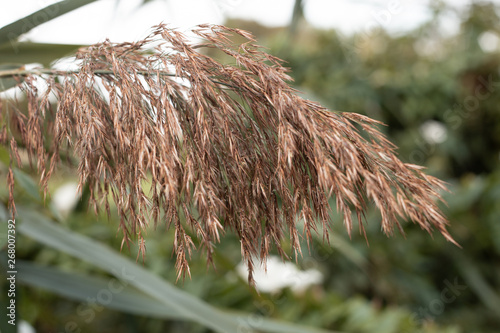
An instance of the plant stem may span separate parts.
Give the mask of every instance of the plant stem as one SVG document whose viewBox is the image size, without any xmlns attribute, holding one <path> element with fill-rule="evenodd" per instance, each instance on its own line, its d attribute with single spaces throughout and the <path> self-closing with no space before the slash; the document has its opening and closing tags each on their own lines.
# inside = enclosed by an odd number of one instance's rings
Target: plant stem
<svg viewBox="0 0 500 333">
<path fill-rule="evenodd" d="M 70 70 L 62 71 L 64 70 L 41 69 L 23 70 L 15 69 L 13 70 L 8 70 L 0 71 L 0 78 L 7 77 L 25 76 L 32 75 L 58 75 L 65 76 L 77 74 L 81 72 L 80 70 Z M 173 73 L 162 71 L 157 71 L 139 70 L 134 73 L 145 76 L 159 75 L 161 76 L 180 77 Z M 95 70 L 92 74 L 99 75 L 116 75 L 115 71 L 109 70 Z M 230 84 L 215 80 L 212 80 L 214 83 L 234 88 L 235 89 L 241 89 Z"/>
<path fill-rule="evenodd" d="M 67 71 L 59 70 L 43 69 L 21 70 L 16 69 L 10 70 L 0 71 L 0 77 L 26 76 L 31 75 L 40 75 L 44 74 L 53 75 L 64 75 L 62 76 L 78 74 L 82 71 L 79 70 L 71 70 Z M 158 74 L 162 76 L 176 76 L 175 74 L 161 71 L 157 72 L 147 71 L 136 71 L 137 74 L 144 75 L 154 75 Z M 115 75 L 116 73 L 111 70 L 95 70 L 93 73 L 97 75 Z"/>
</svg>

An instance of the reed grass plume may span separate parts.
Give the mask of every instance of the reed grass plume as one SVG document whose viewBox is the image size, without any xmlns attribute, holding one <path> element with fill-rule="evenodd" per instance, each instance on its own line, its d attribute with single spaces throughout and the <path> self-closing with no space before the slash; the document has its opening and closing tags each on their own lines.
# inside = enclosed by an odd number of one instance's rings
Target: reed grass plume
<svg viewBox="0 0 500 333">
<path fill-rule="evenodd" d="M 201 39 L 193 43 L 181 33 L 164 25 L 157 25 L 146 39 L 138 42 L 117 44 L 106 41 L 78 51 L 79 69 L 71 71 L 44 70 L 20 71 L 10 75 L 24 79 L 23 89 L 27 97 L 27 112 L 3 106 L 2 115 L 10 117 L 10 127 L 4 127 L 1 137 L 4 144 L 10 146 L 11 160 L 21 163 L 18 150 L 25 148 L 41 176 L 41 185 L 46 195 L 48 181 L 55 172 L 63 152 L 68 152 L 78 159 L 79 188 L 88 183 L 91 193 L 90 201 L 96 212 L 103 207 L 110 213 L 109 197 L 116 203 L 124 244 L 138 239 L 141 251 L 145 251 L 142 233 L 146 225 L 164 223 L 175 231 L 174 249 L 179 277 L 189 273 L 188 261 L 196 243 L 204 250 L 211 264 L 215 245 L 226 232 L 236 233 L 241 242 L 241 254 L 249 269 L 249 281 L 252 282 L 253 257 L 264 261 L 273 246 L 286 258 L 281 242 L 288 237 L 295 255 L 301 252 L 300 241 L 303 236 L 309 241 L 320 224 L 327 239 L 332 208 L 342 213 L 345 227 L 350 234 L 356 222 L 364 233 L 363 218 L 368 204 L 373 204 L 380 210 L 382 231 L 390 236 L 402 220 L 409 219 L 428 232 L 437 229 L 447 240 L 454 242 L 446 229 L 447 221 L 438 208 L 439 190 L 446 189 L 441 181 L 424 173 L 422 167 L 401 162 L 396 156 L 394 147 L 377 128 L 380 122 L 355 113 L 332 112 L 318 104 L 299 97 L 289 84 L 291 80 L 281 60 L 262 51 L 249 32 L 217 25 L 203 25 L 192 31 Z M 230 57 L 233 63 L 223 64 L 200 51 L 205 48 L 217 49 Z M 11 211 L 15 212 L 13 192 L 14 178 L 11 169 L 8 175 Z M 45 80 L 49 87 L 44 93 L 37 90 L 36 80 Z M 233 36 L 246 39 L 244 43 L 235 45 Z M 146 193 L 143 182 L 151 182 L 151 190 Z M 49 101 L 51 94 L 57 97 L 57 105 Z M 298 222 L 303 223 L 303 234 L 297 231 Z M 336 207 L 330 207 L 329 199 L 333 200 Z"/>
</svg>

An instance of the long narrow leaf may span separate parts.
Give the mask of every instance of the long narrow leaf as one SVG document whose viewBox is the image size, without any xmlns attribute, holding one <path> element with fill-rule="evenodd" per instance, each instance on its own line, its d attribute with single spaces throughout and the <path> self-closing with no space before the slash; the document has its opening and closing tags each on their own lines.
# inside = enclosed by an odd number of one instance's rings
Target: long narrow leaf
<svg viewBox="0 0 500 333">
<path fill-rule="evenodd" d="M 155 299 L 150 297 L 116 281 L 108 280 L 101 278 L 89 277 L 60 271 L 53 268 L 45 267 L 21 260 L 16 265 L 19 272 L 18 280 L 29 285 L 49 290 L 57 294 L 77 301 L 88 302 L 89 297 L 98 298 L 100 292 L 107 291 L 113 295 L 103 305 L 109 308 L 137 315 L 148 316 L 169 319 L 183 319 L 182 314 Z"/>
<path fill-rule="evenodd" d="M 261 317 L 257 318 L 254 314 L 248 314 L 236 312 L 227 312 L 216 309 L 204 302 L 172 285 L 149 272 L 135 263 L 104 245 L 65 229 L 54 223 L 50 222 L 47 218 L 40 214 L 19 206 L 18 211 L 19 218 L 18 232 L 49 246 L 91 263 L 127 282 L 144 293 L 143 297 L 149 297 L 155 302 L 151 304 L 161 303 L 165 310 L 170 311 L 170 315 L 176 314 L 177 319 L 192 320 L 220 332 L 235 332 L 242 331 L 251 333 L 255 330 L 263 332 L 288 333 L 335 333 L 330 331 L 297 325 L 276 320 L 272 320 Z M 43 282 L 34 282 L 38 277 L 29 278 L 24 273 L 22 278 L 34 285 L 51 289 Z M 92 280 L 92 285 L 87 287 L 90 294 L 101 283 L 96 280 Z M 66 287 L 58 293 L 69 292 Z"/>
<path fill-rule="evenodd" d="M 13 62 L 25 64 L 34 63 L 40 63 L 47 67 L 50 67 L 51 63 L 58 59 L 75 53 L 81 45 L 53 44 L 23 42 L 15 45 L 15 48 L 8 44 L 0 45 L 0 63 L 13 63 Z"/>
<path fill-rule="evenodd" d="M 7 42 L 15 42 L 19 36 L 40 25 L 76 9 L 96 1 L 98 0 L 64 0 L 48 6 L 35 12 L 0 29 L 0 45 Z"/>
<path fill-rule="evenodd" d="M 50 222 L 42 215 L 32 211 L 18 209 L 19 216 L 22 221 L 18 230 L 22 233 L 52 247 L 89 262 L 102 269 L 122 279 L 126 279 L 131 285 L 174 309 L 184 317 L 221 332 L 234 333 L 237 329 L 237 324 L 218 310 L 189 294 L 180 290 L 140 267 L 130 260 L 120 255 L 104 245 L 82 236 L 65 230 Z"/>
<path fill-rule="evenodd" d="M 478 267 L 463 254 L 458 251 L 453 251 L 452 255 L 456 264 L 457 269 L 459 270 L 467 284 L 488 309 L 500 316 L 500 298 L 495 290 L 488 283 L 481 273 Z"/>
<path fill-rule="evenodd" d="M 18 168 L 13 168 L 14 176 L 15 179 L 17 184 L 33 199 L 39 202 L 42 200 L 40 195 L 38 186 L 37 185 L 29 175 L 28 175 L 20 169 Z"/>
</svg>

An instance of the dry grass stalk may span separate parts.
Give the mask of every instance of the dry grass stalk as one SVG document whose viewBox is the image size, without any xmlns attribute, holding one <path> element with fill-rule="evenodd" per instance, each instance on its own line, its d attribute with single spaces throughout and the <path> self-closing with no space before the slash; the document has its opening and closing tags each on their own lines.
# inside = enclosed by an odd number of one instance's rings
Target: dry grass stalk
<svg viewBox="0 0 500 333">
<path fill-rule="evenodd" d="M 135 43 L 113 44 L 107 41 L 81 50 L 76 57 L 82 61 L 79 70 L 70 72 L 43 71 L 66 76 L 62 83 L 57 83 L 52 75 L 46 79 L 50 89 L 42 95 L 38 93 L 33 80 L 41 75 L 25 73 L 25 90 L 28 97 L 28 113 L 13 112 L 10 132 L 18 136 L 42 174 L 41 183 L 44 190 L 58 163 L 61 149 L 71 149 L 79 159 L 79 186 L 89 183 L 93 208 L 105 207 L 109 212 L 108 193 L 112 195 L 117 207 L 125 244 L 137 235 L 144 250 L 141 231 L 149 222 L 164 223 L 175 230 L 174 248 L 179 276 L 189 273 L 188 260 L 195 245 L 189 234 L 195 234 L 211 263 L 214 246 L 226 231 L 235 232 L 240 238 L 242 255 L 249 268 L 249 281 L 252 282 L 252 257 L 258 255 L 264 261 L 273 244 L 286 257 L 280 243 L 288 233 L 296 255 L 301 252 L 296 222 L 303 218 L 305 237 L 309 240 L 319 222 L 328 238 L 329 210 L 328 198 L 334 197 L 337 210 L 343 213 L 345 226 L 350 234 L 353 228 L 352 213 L 356 213 L 360 231 L 364 232 L 362 218 L 368 202 L 374 202 L 381 213 L 383 231 L 390 235 L 396 225 L 401 230 L 399 218 L 408 218 L 430 233 L 433 227 L 454 243 L 446 228 L 447 222 L 437 207 L 438 189 L 445 189 L 442 182 L 421 172 L 421 167 L 403 163 L 395 156 L 394 147 L 375 127 L 379 122 L 355 113 L 334 113 L 313 102 L 298 97 L 288 83 L 290 79 L 280 60 L 260 50 L 248 32 L 219 26 L 201 26 L 194 32 L 204 40 L 202 44 L 192 44 L 180 33 L 159 24 L 145 40 Z M 202 47 L 215 48 L 234 58 L 235 65 L 224 65 L 197 51 Z M 54 93 L 58 99 L 57 112 L 50 117 L 49 93 Z M 247 38 L 248 42 L 235 47 L 229 38 L 234 34 Z M 159 40 L 164 42 L 152 53 L 147 51 L 148 46 Z M 143 181 L 152 181 L 151 193 L 144 193 Z M 11 140 L 12 157 L 17 156 L 16 140 Z M 370 139 L 362 137 L 355 124 L 359 125 Z M 104 94 L 95 84 L 99 81 L 105 87 Z M 9 202 L 15 211 L 12 195 Z M 12 172 L 8 183 L 13 186 Z"/>
</svg>

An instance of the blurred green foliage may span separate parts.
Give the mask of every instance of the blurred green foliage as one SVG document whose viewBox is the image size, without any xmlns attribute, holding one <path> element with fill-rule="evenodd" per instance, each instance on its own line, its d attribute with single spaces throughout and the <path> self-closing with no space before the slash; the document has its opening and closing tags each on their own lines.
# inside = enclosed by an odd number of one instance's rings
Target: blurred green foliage
<svg viewBox="0 0 500 333">
<path fill-rule="evenodd" d="M 374 211 L 367 216 L 368 246 L 363 236 L 356 234 L 350 242 L 338 219 L 332 222 L 334 237 L 330 246 L 318 238 L 309 253 L 298 259 L 299 266 L 318 268 L 325 276 L 324 283 L 298 295 L 287 289 L 275 294 L 257 294 L 234 271 L 240 259 L 240 243 L 229 233 L 218 246 L 215 258 L 216 269 L 207 268 L 203 253 L 196 253 L 191 265 L 192 278 L 178 283 L 178 287 L 216 307 L 254 313 L 253 321 L 258 323 L 259 315 L 337 331 L 352 332 L 450 332 L 498 332 L 500 328 L 500 83 L 500 50 L 485 52 L 477 41 L 486 33 L 500 34 L 499 8 L 489 3 L 471 5 L 466 12 L 459 13 L 462 20 L 459 34 L 450 35 L 443 34 L 439 23 L 448 15 L 454 15 L 454 9 L 441 4 L 432 7 L 434 18 L 417 29 L 396 35 L 387 34 L 381 27 L 346 37 L 335 31 L 316 30 L 298 19 L 298 27 L 292 36 L 287 28 L 266 28 L 250 22 L 229 21 L 230 26 L 249 30 L 256 34 L 259 42 L 286 61 L 296 86 L 309 98 L 335 110 L 362 113 L 388 124 L 382 129 L 397 146 L 400 158 L 407 162 L 426 165 L 431 173 L 449 182 L 450 193 L 443 194 L 449 205 L 442 207 L 451 224 L 451 233 L 464 249 L 458 249 L 438 235 L 434 239 L 409 222 L 405 224 L 406 235 L 388 239 L 380 233 L 379 215 Z M 93 305 L 95 316 L 91 321 L 79 314 L 79 308 L 88 304 L 62 298 L 42 289 L 19 285 L 20 316 L 32 324 L 38 332 L 66 332 L 66 323 L 74 321 L 83 332 L 210 332 L 204 326 L 179 320 L 166 320 L 128 314 Z M 110 275 L 95 267 L 19 234 L 16 257 L 73 274 L 85 274 L 105 278 Z M 60 224 L 117 250 L 121 245 L 116 218 L 96 217 L 81 202 Z M 174 235 L 160 227 L 147 233 L 147 259 L 137 263 L 167 281 L 175 281 L 176 275 L 171 251 Z M 25 174 L 17 171 L 16 202 L 37 207 L 47 216 L 57 219 L 47 199 L 45 206 L 31 198 L 38 194 Z M 447 137 L 439 142 L 429 142 L 423 130 L 427 121 L 435 121 L 445 128 Z M 51 185 L 52 189 L 76 176 L 63 167 Z M 8 197 L 2 176 L 1 198 L 4 203 Z M 138 250 L 124 248 L 123 255 L 134 257 Z M 7 286 L 2 278 L 2 291 Z M 0 169 L 5 174 L 5 162 Z"/>
<path fill-rule="evenodd" d="M 353 272 L 345 257 L 332 256 L 320 264 L 327 273 L 326 288 L 349 298 L 360 294 L 383 306 L 402 306 L 416 312 L 418 320 L 456 326 L 460 332 L 497 332 L 500 328 L 499 296 L 500 286 L 499 246 L 500 212 L 500 49 L 484 51 L 479 42 L 487 34 L 500 36 L 499 6 L 487 2 L 468 6 L 467 11 L 458 13 L 443 4 L 434 6 L 434 18 L 417 29 L 397 35 L 390 35 L 380 27 L 350 36 L 345 36 L 335 31 L 312 30 L 305 22 L 290 46 L 283 43 L 288 30 L 277 29 L 267 33 L 256 28 L 258 40 L 285 60 L 297 87 L 309 98 L 335 110 L 361 113 L 382 121 L 389 126 L 381 128 L 397 146 L 400 158 L 405 162 L 426 165 L 431 173 L 449 182 L 450 193 L 443 194 L 449 206 L 443 208 L 450 221 L 452 234 L 462 246 L 462 250 L 455 248 L 438 237 L 431 239 L 411 225 L 406 226 L 406 239 L 397 236 L 389 241 L 379 235 L 378 215 L 368 217 L 369 249 L 361 236 L 353 239 L 353 246 L 363 252 L 370 263 L 365 272 Z M 422 130 L 428 121 L 436 122 L 445 128 L 445 138 L 439 142 L 428 142 Z M 442 33 L 440 24 L 449 15 L 459 15 L 462 20 L 459 33 L 452 35 Z M 443 290 L 453 281 L 466 287 L 452 302 L 440 302 Z M 254 23 L 233 21 L 232 25 L 252 30 Z"/>
</svg>

